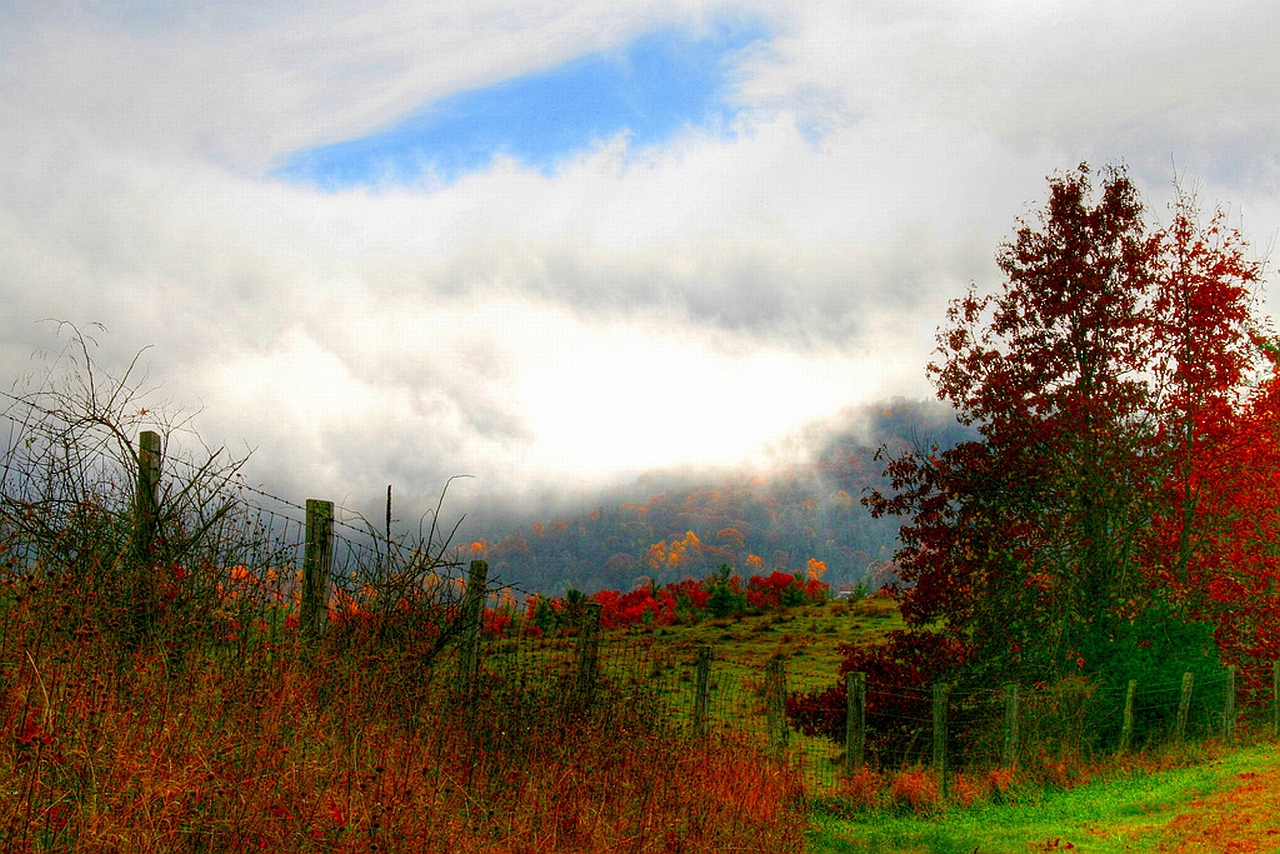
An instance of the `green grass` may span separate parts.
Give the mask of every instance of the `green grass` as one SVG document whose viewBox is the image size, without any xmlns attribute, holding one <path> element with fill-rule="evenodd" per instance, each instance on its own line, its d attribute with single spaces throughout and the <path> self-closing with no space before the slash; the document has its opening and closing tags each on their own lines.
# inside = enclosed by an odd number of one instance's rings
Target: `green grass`
<svg viewBox="0 0 1280 854">
<path fill-rule="evenodd" d="M 657 689 L 674 723 L 692 726 L 695 689 L 694 665 L 699 647 L 710 646 L 713 652 L 709 684 L 709 723 L 712 733 L 733 737 L 765 739 L 766 729 L 763 688 L 764 667 L 770 658 L 781 653 L 786 660 L 787 691 L 807 691 L 829 687 L 837 682 L 841 643 L 875 644 L 887 631 L 903 627 L 896 600 L 872 596 L 857 601 L 837 600 L 767 613 L 721 618 L 705 618 L 693 623 L 605 630 L 601 637 L 600 667 L 604 675 L 626 678 L 644 670 L 644 683 Z M 492 644 L 483 656 L 486 667 L 496 672 L 573 673 L 577 667 L 579 643 L 578 637 L 551 637 L 536 641 L 513 639 Z M 834 783 L 843 749 L 826 739 L 789 732 L 793 758 L 803 757 L 804 776 L 812 792 L 827 792 Z"/>
<path fill-rule="evenodd" d="M 1090 854 L 1158 851 L 1163 829 L 1193 802 L 1238 784 L 1237 775 L 1280 767 L 1280 756 L 1273 742 L 1229 751 L 1222 751 L 1195 765 L 1153 772 L 1133 769 L 1109 779 L 1069 789 L 1024 793 L 1010 805 L 984 804 L 964 808 L 952 807 L 931 816 L 900 815 L 880 809 L 851 820 L 820 814 L 813 815 L 814 827 L 809 841 L 808 854 L 835 854 L 873 852 L 959 854 L 1069 850 Z"/>
<path fill-rule="evenodd" d="M 780 653 L 786 657 L 789 690 L 810 690 L 834 685 L 841 657 L 837 647 L 843 643 L 875 643 L 885 632 L 902 626 L 897 601 L 886 598 L 872 597 L 853 602 L 838 600 L 818 606 L 805 606 L 771 614 L 703 621 L 696 624 L 671 626 L 659 630 L 666 645 L 677 654 L 684 653 L 691 659 L 697 646 L 710 645 L 715 651 L 715 670 L 728 678 L 758 678 L 765 659 Z"/>
</svg>

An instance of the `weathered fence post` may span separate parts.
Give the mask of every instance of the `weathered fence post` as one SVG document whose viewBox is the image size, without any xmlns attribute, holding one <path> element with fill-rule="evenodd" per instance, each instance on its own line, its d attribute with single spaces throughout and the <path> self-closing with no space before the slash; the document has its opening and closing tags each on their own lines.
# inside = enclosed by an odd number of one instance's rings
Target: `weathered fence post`
<svg viewBox="0 0 1280 854">
<path fill-rule="evenodd" d="M 785 660 L 780 652 L 766 661 L 764 686 L 766 707 L 768 743 L 770 752 L 776 757 L 781 756 L 786 748 L 788 740 L 788 733 L 785 708 L 786 685 Z"/>
<path fill-rule="evenodd" d="M 1229 743 L 1234 739 L 1235 723 L 1236 668 L 1233 664 L 1227 667 L 1226 678 L 1226 686 L 1224 700 L 1224 740 Z"/>
<path fill-rule="evenodd" d="M 846 690 L 846 726 L 845 730 L 846 770 L 852 772 L 862 766 L 865 761 L 866 674 L 861 672 L 847 672 L 845 676 Z"/>
<path fill-rule="evenodd" d="M 936 683 L 933 688 L 933 766 L 938 777 L 940 793 L 946 794 L 947 784 L 948 707 L 950 686 L 945 683 Z"/>
<path fill-rule="evenodd" d="M 1007 683 L 1004 688 L 1005 709 L 1004 722 L 1004 741 L 1002 759 L 1002 763 L 1005 768 L 1012 768 L 1016 765 L 1019 721 L 1018 716 L 1018 692 L 1016 683 Z"/>
<path fill-rule="evenodd" d="M 483 608 L 487 595 L 486 585 L 488 565 L 485 560 L 472 560 L 470 566 L 462 608 L 459 618 L 461 622 L 459 633 L 459 660 L 455 686 L 459 693 L 469 693 L 474 685 L 474 680 L 479 668 L 480 653 L 479 649 Z"/>
<path fill-rule="evenodd" d="M 159 484 L 162 465 L 162 450 L 161 437 L 155 431 L 142 431 L 138 437 L 136 484 L 131 551 L 137 567 L 136 588 L 132 591 L 131 630 L 136 639 L 149 630 L 160 609 L 159 588 L 156 572 L 157 556 L 151 552 L 157 541 L 159 526 Z"/>
<path fill-rule="evenodd" d="M 1127 753 L 1131 745 L 1134 725 L 1134 709 L 1137 681 L 1130 679 L 1127 685 L 1119 750 L 1121 754 Z"/>
<path fill-rule="evenodd" d="M 1280 739 L 1280 660 L 1273 661 L 1273 734 Z"/>
<path fill-rule="evenodd" d="M 300 619 L 300 630 L 304 637 L 315 638 L 322 634 L 327 620 L 327 600 L 334 553 L 333 502 L 314 499 L 306 499 L 306 536 L 303 567 L 303 584 Z"/>
<path fill-rule="evenodd" d="M 1194 682 L 1194 675 L 1190 672 L 1185 672 L 1182 678 L 1181 692 L 1177 716 L 1175 737 L 1178 742 L 1184 741 L 1188 722 Z"/>
<path fill-rule="evenodd" d="M 698 648 L 695 661 L 695 679 L 696 689 L 693 713 L 693 733 L 695 739 L 700 740 L 706 737 L 709 700 L 709 680 L 712 651 L 710 647 L 705 645 Z"/>
<path fill-rule="evenodd" d="M 598 676 L 599 625 L 602 612 L 601 603 L 590 601 L 584 604 L 581 615 L 579 654 L 580 661 L 574 693 L 579 703 L 584 707 L 591 704 Z"/>
<path fill-rule="evenodd" d="M 155 542 L 158 528 L 159 486 L 162 463 L 162 443 L 160 435 L 153 431 L 141 431 L 138 440 L 134 543 L 136 555 L 142 564 L 152 563 L 150 551 Z"/>
</svg>

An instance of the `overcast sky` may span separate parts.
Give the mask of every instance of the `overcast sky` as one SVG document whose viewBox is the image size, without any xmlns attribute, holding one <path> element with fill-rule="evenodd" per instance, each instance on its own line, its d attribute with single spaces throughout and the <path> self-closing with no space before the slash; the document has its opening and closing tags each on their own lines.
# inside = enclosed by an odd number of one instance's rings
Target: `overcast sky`
<svg viewBox="0 0 1280 854">
<path fill-rule="evenodd" d="M 923 372 L 947 303 L 971 281 L 995 286 L 994 253 L 1017 217 L 1045 196 L 1045 176 L 1083 161 L 1125 163 L 1159 215 L 1176 171 L 1207 205 L 1224 204 L 1262 255 L 1280 229 L 1280 6 L 1271 2 L 833 2 L 829 3 L 555 2 L 75 2 L 0 0 L 0 377 L 16 378 L 62 341 L 44 318 L 103 324 L 98 359 L 117 370 L 141 347 L 151 376 L 174 406 L 202 409 L 196 423 L 207 442 L 253 451 L 249 480 L 291 498 L 320 497 L 374 505 L 388 482 L 406 496 L 435 494 L 450 474 L 472 474 L 452 500 L 465 511 L 495 499 L 608 486 L 652 467 L 762 462 L 789 437 L 862 401 L 931 395 Z"/>
</svg>

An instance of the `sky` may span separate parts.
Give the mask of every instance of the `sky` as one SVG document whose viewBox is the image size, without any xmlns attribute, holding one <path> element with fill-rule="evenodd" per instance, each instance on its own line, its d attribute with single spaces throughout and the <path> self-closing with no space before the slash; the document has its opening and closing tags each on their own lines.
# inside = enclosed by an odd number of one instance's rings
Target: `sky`
<svg viewBox="0 0 1280 854">
<path fill-rule="evenodd" d="M 66 320 L 93 333 L 98 367 L 120 373 L 136 353 L 159 412 L 191 412 L 203 443 L 249 457 L 247 479 L 279 495 L 377 507 L 389 482 L 410 506 L 433 500 L 450 475 L 466 475 L 449 500 L 463 514 L 520 501 L 537 511 L 661 468 L 770 466 L 819 425 L 839 425 L 852 407 L 893 397 L 931 397 L 925 371 L 947 304 L 969 285 L 998 286 L 995 249 L 1046 194 L 1046 177 L 1082 162 L 1125 164 L 1158 219 L 1176 177 L 1209 208 L 1221 204 L 1263 257 L 1280 232 L 1280 6 L 1269 2 L 697 2 L 693 0 L 275 2 L 0 0 L 0 382 L 26 382 L 67 345 Z"/>
</svg>

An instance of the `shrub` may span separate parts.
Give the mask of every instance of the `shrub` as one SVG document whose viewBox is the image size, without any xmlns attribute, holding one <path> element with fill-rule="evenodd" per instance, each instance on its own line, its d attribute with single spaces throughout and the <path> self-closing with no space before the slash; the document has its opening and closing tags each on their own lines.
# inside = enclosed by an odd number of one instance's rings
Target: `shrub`
<svg viewBox="0 0 1280 854">
<path fill-rule="evenodd" d="M 931 729 L 932 684 L 950 677 L 965 660 L 965 647 L 957 641 L 934 633 L 914 631 L 890 632 L 885 643 L 874 647 L 840 646 L 844 658 L 839 667 L 840 680 L 832 687 L 807 693 L 794 693 L 787 698 L 786 709 L 793 726 L 806 735 L 826 737 L 837 743 L 844 743 L 847 712 L 844 673 L 865 672 L 868 680 L 867 711 L 869 737 L 867 747 L 873 756 L 904 762 L 921 743 L 927 743 Z"/>
<path fill-rule="evenodd" d="M 837 788 L 837 798 L 842 805 L 851 810 L 866 810 L 876 807 L 880 802 L 880 797 L 885 785 L 883 774 L 864 764 L 848 776 L 840 778 Z"/>
<path fill-rule="evenodd" d="M 939 806 L 940 799 L 939 795 L 940 787 L 936 776 L 932 771 L 918 767 L 900 770 L 893 775 L 889 782 L 888 796 L 892 804 L 902 807 L 906 807 L 916 814 L 926 814 L 934 812 Z"/>
</svg>

